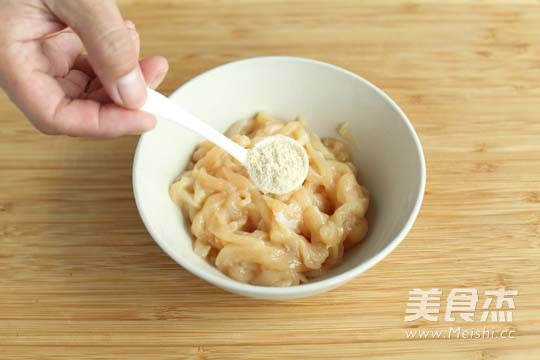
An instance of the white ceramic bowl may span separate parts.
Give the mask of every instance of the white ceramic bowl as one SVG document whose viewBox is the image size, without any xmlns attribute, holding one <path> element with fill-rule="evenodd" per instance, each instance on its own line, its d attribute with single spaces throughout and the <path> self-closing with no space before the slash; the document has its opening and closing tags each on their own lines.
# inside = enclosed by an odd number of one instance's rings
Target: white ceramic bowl
<svg viewBox="0 0 540 360">
<path fill-rule="evenodd" d="M 195 147 L 202 139 L 177 125 L 161 120 L 155 129 L 141 137 L 136 150 L 133 167 L 133 184 L 136 203 L 143 221 L 151 235 L 161 248 L 179 264 L 197 276 L 223 289 L 250 297 L 276 300 L 299 298 L 325 292 L 350 280 L 373 266 L 390 253 L 403 239 L 411 228 L 421 206 L 425 184 L 425 163 L 420 142 L 410 122 L 397 105 L 382 91 L 358 75 L 332 65 L 308 59 L 289 57 L 259 57 L 233 62 L 208 71 L 188 82 L 173 93 L 170 98 L 221 131 L 225 131 L 234 121 L 250 118 L 257 111 L 264 111 L 280 119 L 291 120 L 300 115 L 306 120 L 309 129 L 322 137 L 337 136 L 336 129 L 341 122 L 349 122 L 351 133 L 357 144 L 352 148 L 354 162 L 360 172 L 359 180 L 370 192 L 371 200 L 368 212 L 369 232 L 362 244 L 348 251 L 342 264 L 324 276 L 304 285 L 280 288 L 257 286 L 237 282 L 227 277 L 193 252 L 189 229 L 184 223 L 180 209 L 169 199 L 168 188 L 172 181 L 184 168 Z"/>
</svg>

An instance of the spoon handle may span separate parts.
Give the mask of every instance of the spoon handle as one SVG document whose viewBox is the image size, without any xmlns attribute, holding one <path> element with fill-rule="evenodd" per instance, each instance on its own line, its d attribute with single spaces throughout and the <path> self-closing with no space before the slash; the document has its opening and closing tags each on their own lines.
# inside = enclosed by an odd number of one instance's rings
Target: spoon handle
<svg viewBox="0 0 540 360">
<path fill-rule="evenodd" d="M 247 150 L 192 114 L 183 109 L 181 106 L 176 104 L 163 95 L 151 89 L 147 89 L 147 99 L 141 110 L 162 118 L 175 122 L 180 125 L 191 130 L 207 139 L 224 150 L 238 160 L 242 164 L 246 164 Z"/>
</svg>

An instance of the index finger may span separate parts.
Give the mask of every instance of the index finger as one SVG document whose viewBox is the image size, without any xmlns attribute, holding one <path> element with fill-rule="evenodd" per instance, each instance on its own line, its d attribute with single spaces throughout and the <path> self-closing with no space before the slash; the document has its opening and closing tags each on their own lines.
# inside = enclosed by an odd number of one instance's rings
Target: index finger
<svg viewBox="0 0 540 360">
<path fill-rule="evenodd" d="M 87 136 L 108 138 L 128 134 L 138 134 L 151 129 L 155 126 L 155 118 L 149 114 L 141 111 L 129 110 L 114 104 L 104 104 L 88 99 L 72 99 L 68 98 L 59 84 L 53 77 L 38 70 L 24 69 L 29 66 L 22 65 L 17 72 L 13 72 L 6 81 L 5 89 L 11 99 L 23 112 L 38 129 L 47 134 L 64 134 L 74 136 Z"/>
<path fill-rule="evenodd" d="M 155 125 L 156 120 L 152 115 L 139 111 L 126 109 L 111 103 L 107 104 L 103 104 L 92 100 L 75 99 L 75 100 L 66 99 L 59 104 L 53 121 L 54 125 L 58 131 L 64 134 L 74 136 L 87 136 L 105 138 L 115 137 L 127 134 L 139 134 L 152 129 Z"/>
</svg>

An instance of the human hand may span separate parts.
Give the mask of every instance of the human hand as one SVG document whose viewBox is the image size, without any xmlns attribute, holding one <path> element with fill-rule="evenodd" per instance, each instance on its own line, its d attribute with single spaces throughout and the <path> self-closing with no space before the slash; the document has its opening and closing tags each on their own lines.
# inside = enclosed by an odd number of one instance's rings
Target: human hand
<svg viewBox="0 0 540 360">
<path fill-rule="evenodd" d="M 74 136 L 110 137 L 139 133 L 152 129 L 155 125 L 155 118 L 151 115 L 138 110 L 145 102 L 147 85 L 154 88 L 161 83 L 168 69 L 167 61 L 161 57 L 154 57 L 138 60 L 140 41 L 133 23 L 123 21 L 114 0 L 0 0 L 0 85 L 13 101 L 39 130 L 47 134 L 64 134 Z"/>
</svg>

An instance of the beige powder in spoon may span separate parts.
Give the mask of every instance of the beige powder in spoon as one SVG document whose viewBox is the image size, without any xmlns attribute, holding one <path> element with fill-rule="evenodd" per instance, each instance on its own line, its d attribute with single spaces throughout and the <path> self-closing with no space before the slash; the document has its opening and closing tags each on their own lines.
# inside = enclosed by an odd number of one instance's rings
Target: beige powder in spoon
<svg viewBox="0 0 540 360">
<path fill-rule="evenodd" d="M 248 151 L 247 160 L 247 167 L 251 178 L 255 185 L 262 191 L 266 193 L 283 194 L 287 193 L 301 186 L 307 175 L 309 166 L 307 155 L 303 147 L 293 139 L 289 137 L 281 135 L 266 137 Z"/>
</svg>

